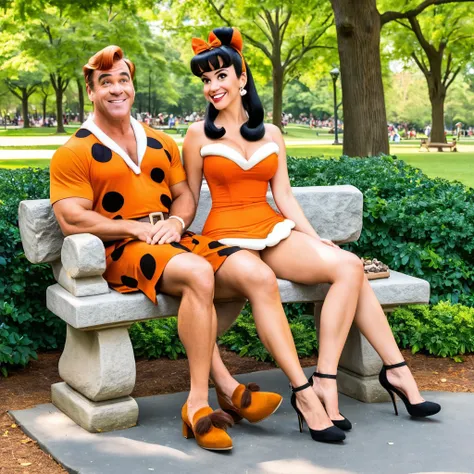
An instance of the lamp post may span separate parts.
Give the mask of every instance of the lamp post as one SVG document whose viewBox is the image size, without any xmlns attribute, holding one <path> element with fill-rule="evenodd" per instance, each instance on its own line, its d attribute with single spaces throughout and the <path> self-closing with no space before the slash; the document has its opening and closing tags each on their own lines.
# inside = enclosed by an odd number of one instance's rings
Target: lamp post
<svg viewBox="0 0 474 474">
<path fill-rule="evenodd" d="M 335 145 L 339 145 L 338 136 L 338 120 L 337 111 L 338 107 L 337 102 L 337 94 L 336 83 L 340 73 L 339 69 L 336 67 L 330 71 L 330 74 L 332 78 L 333 82 L 334 105 L 334 110 L 335 132 L 335 140 L 333 144 Z"/>
</svg>

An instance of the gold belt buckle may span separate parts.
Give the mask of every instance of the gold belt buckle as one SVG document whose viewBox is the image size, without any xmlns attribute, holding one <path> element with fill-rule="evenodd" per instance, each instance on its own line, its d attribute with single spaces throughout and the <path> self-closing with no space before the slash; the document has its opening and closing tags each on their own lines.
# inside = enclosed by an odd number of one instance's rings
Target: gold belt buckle
<svg viewBox="0 0 474 474">
<path fill-rule="evenodd" d="M 164 220 L 164 216 L 163 212 L 153 212 L 149 214 L 149 217 L 151 225 L 155 225 L 158 221 L 163 220 Z"/>
</svg>

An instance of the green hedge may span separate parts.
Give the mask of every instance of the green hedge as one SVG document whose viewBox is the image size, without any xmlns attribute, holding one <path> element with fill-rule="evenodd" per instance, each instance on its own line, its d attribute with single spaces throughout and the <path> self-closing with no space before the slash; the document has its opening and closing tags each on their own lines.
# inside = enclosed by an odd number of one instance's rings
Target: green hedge
<svg viewBox="0 0 474 474">
<path fill-rule="evenodd" d="M 360 240 L 345 247 L 360 255 L 376 257 L 388 264 L 391 268 L 428 280 L 431 284 L 432 304 L 445 300 L 474 307 L 474 266 L 473 258 L 474 238 L 474 191 L 460 184 L 440 179 L 430 179 L 419 170 L 391 157 L 367 158 L 342 158 L 329 160 L 314 158 L 303 159 L 289 158 L 288 163 L 292 186 L 352 184 L 364 192 L 364 227 Z M 45 288 L 54 282 L 49 265 L 30 265 L 24 256 L 17 226 L 17 211 L 20 200 L 47 198 L 49 183 L 48 169 L 0 169 L 0 370 L 5 374 L 7 365 L 25 365 L 36 351 L 61 347 L 64 339 L 64 323 L 47 310 L 45 304 Z M 142 323 L 141 329 L 133 328 L 136 354 L 167 355 L 175 357 L 181 353 L 170 322 Z M 259 347 L 251 328 L 246 327 L 250 315 L 244 314 L 226 343 L 261 358 L 267 357 Z M 299 325 L 308 308 L 289 305 L 287 311 Z M 146 349 L 166 340 L 170 340 L 168 349 Z M 305 340 L 298 346 L 303 354 L 308 350 L 312 343 Z M 152 333 L 144 338 L 146 332 Z"/>
<path fill-rule="evenodd" d="M 393 269 L 428 280 L 431 286 L 431 304 L 443 300 L 474 306 L 474 206 L 474 190 L 459 183 L 437 178 L 429 178 L 419 170 L 395 158 L 387 156 L 361 159 L 344 157 L 339 159 L 323 160 L 315 158 L 305 159 L 289 158 L 288 162 L 291 186 L 307 186 L 352 184 L 364 193 L 363 230 L 359 241 L 344 246 L 358 255 L 376 257 Z"/>
<path fill-rule="evenodd" d="M 177 325 L 177 318 L 167 318 L 136 323 L 131 327 L 130 334 L 135 353 L 135 355 L 153 359 L 163 357 L 174 359 L 186 353 L 178 336 Z M 219 343 L 242 356 L 249 356 L 262 361 L 274 361 L 259 339 L 251 311 L 250 306 L 247 304 L 233 326 L 219 339 Z M 318 346 L 315 332 L 313 315 L 304 313 L 310 308 L 304 304 L 295 304 L 291 305 L 284 305 L 297 350 L 300 357 L 310 356 L 316 352 Z"/>
<path fill-rule="evenodd" d="M 448 302 L 440 302 L 430 307 L 426 305 L 414 305 L 398 308 L 390 314 L 388 320 L 399 347 L 404 348 L 411 348 L 413 353 L 421 351 L 440 357 L 452 357 L 458 361 L 462 360 L 461 355 L 468 353 L 474 353 L 474 308 Z M 273 360 L 258 339 L 249 306 L 247 306 L 234 325 L 220 340 L 226 347 L 240 354 L 254 357 L 260 360 Z M 318 345 L 315 333 L 313 316 L 301 314 L 287 315 L 299 356 L 309 356 L 316 352 Z"/>
<path fill-rule="evenodd" d="M 250 306 L 247 304 L 239 317 L 233 326 L 223 335 L 219 338 L 219 342 L 234 352 L 238 352 L 240 356 L 249 356 L 261 361 L 274 360 L 268 352 L 258 337 Z M 314 318 L 312 314 L 306 314 L 309 305 L 299 304 L 288 304 L 284 305 L 287 316 L 297 351 L 300 357 L 304 357 L 309 356 L 315 353 L 318 347 L 318 343 L 316 337 L 314 323 Z"/>
<path fill-rule="evenodd" d="M 17 223 L 18 205 L 21 200 L 47 198 L 49 194 L 49 170 L 28 168 L 19 170 L 0 169 L 0 371 L 6 376 L 8 366 L 26 365 L 31 357 L 35 358 L 37 350 L 53 349 L 62 345 L 64 340 L 64 322 L 46 310 L 45 288 L 55 282 L 49 265 L 32 265 L 25 258 L 22 247 Z"/>
<path fill-rule="evenodd" d="M 460 361 L 463 354 L 474 353 L 474 308 L 448 302 L 440 302 L 430 307 L 426 305 L 414 305 L 398 308 L 387 318 L 400 348 L 411 348 L 413 353 L 421 351 L 437 356 L 450 357 Z M 176 317 L 163 320 L 157 320 L 135 324 L 131 331 L 132 341 L 138 355 L 150 358 L 166 356 L 174 359 L 185 352 L 177 335 Z M 247 305 L 235 323 L 219 340 L 221 344 L 242 356 L 250 356 L 263 361 L 274 361 L 259 339 L 249 305 Z M 305 305 L 285 305 L 290 326 L 298 353 L 301 358 L 315 353 L 318 347 L 312 314 L 304 314 Z"/>
<path fill-rule="evenodd" d="M 135 355 L 139 357 L 143 357 L 150 359 L 165 357 L 175 360 L 181 355 L 185 355 L 185 350 L 178 336 L 177 321 L 176 317 L 152 320 L 133 324 L 130 329 L 130 335 Z"/>
<path fill-rule="evenodd" d="M 453 305 L 448 302 L 441 302 L 431 307 L 422 305 L 399 308 L 389 315 L 389 322 L 398 344 L 403 348 L 411 348 L 413 353 L 423 350 L 433 355 L 444 357 L 452 357 L 474 352 L 474 308 L 468 307 L 458 304 Z"/>
</svg>

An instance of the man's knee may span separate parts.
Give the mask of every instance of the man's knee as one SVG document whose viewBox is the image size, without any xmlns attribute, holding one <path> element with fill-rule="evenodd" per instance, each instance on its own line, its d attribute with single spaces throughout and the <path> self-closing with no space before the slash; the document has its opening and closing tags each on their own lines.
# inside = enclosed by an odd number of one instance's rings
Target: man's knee
<svg viewBox="0 0 474 474">
<path fill-rule="evenodd" d="M 213 294 L 215 285 L 214 272 L 212 266 L 204 258 L 196 256 L 192 259 L 188 259 L 182 269 L 182 276 L 184 287 L 201 294 Z"/>
<path fill-rule="evenodd" d="M 174 257 L 168 264 L 165 270 L 165 277 L 162 284 L 163 292 L 167 292 L 173 294 L 181 294 L 190 290 L 200 295 L 212 297 L 214 292 L 214 274 L 212 266 L 203 258 L 190 253 L 184 253 Z"/>
</svg>

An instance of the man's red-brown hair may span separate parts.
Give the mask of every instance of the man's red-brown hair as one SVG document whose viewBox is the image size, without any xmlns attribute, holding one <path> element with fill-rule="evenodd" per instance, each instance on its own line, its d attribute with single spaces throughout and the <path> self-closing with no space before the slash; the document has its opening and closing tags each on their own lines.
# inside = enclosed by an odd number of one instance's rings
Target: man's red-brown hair
<svg viewBox="0 0 474 474">
<path fill-rule="evenodd" d="M 124 58 L 122 49 L 118 46 L 114 45 L 110 45 L 101 50 L 91 57 L 86 65 L 83 66 L 83 72 L 85 80 L 91 89 L 93 89 L 93 74 L 94 70 L 98 70 L 107 71 L 113 67 L 114 62 L 122 60 L 126 63 L 129 69 L 132 80 L 134 79 L 135 71 L 135 65 L 129 60 Z"/>
</svg>

